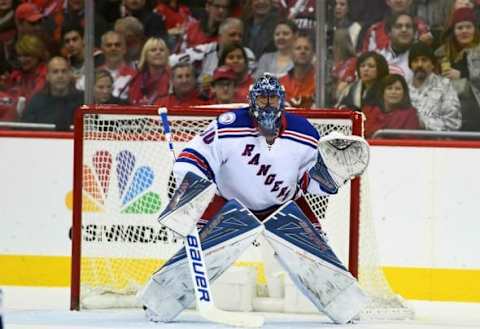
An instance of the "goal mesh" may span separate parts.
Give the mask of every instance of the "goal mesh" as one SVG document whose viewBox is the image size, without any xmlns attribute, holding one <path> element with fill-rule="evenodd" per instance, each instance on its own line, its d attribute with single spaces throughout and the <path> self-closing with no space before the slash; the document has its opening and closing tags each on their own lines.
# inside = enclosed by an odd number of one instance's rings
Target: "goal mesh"
<svg viewBox="0 0 480 329">
<path fill-rule="evenodd" d="M 121 307 L 135 305 L 135 295 L 157 269 L 182 246 L 180 239 L 156 221 L 158 215 L 166 204 L 174 188 L 171 172 L 173 161 L 166 142 L 161 122 L 155 108 L 93 106 L 82 108 L 77 115 L 75 123 L 74 216 L 72 235 L 72 290 L 71 309 L 88 308 Z M 333 248 L 354 274 L 358 273 L 361 285 L 372 299 L 363 316 L 370 318 L 408 318 L 413 314 L 391 290 L 378 263 L 374 227 L 369 217 L 367 184 L 363 184 L 360 193 L 347 184 L 338 195 L 332 197 L 306 196 L 309 204 L 326 230 Z M 204 130 L 214 117 L 227 109 L 188 108 L 190 109 L 169 109 L 169 118 L 176 155 L 196 135 Z M 361 134 L 361 116 L 347 111 L 323 110 L 299 111 L 309 119 L 323 136 L 334 130 L 347 134 Z M 352 230 L 352 216 L 356 208 L 361 213 L 359 231 Z M 258 280 L 262 281 L 264 274 L 258 273 Z M 354 245 L 357 237 L 359 248 Z M 264 269 L 260 264 L 256 270 Z"/>
</svg>

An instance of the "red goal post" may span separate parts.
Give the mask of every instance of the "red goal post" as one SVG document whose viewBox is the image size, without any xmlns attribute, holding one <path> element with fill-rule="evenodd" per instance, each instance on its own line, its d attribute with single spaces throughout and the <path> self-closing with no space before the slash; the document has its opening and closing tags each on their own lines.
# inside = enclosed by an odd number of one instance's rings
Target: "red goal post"
<svg viewBox="0 0 480 329">
<path fill-rule="evenodd" d="M 156 107 L 92 105 L 82 107 L 76 112 L 74 140 L 74 170 L 71 283 L 71 309 L 78 310 L 99 295 L 113 294 L 133 296 L 154 271 L 178 248 L 179 242 L 173 234 L 158 224 L 155 220 L 173 188 L 170 176 L 171 161 Z M 341 234 L 346 245 L 343 257 L 338 256 L 345 262 L 353 275 L 357 277 L 361 267 L 359 263 L 361 202 L 360 178 L 356 178 L 343 189 L 346 193 L 338 207 L 347 221 Z M 232 108 L 190 107 L 177 107 L 167 109 L 177 154 L 191 138 L 202 131 L 213 118 Z M 334 130 L 361 136 L 363 132 L 363 117 L 361 113 L 349 111 L 328 109 L 292 110 L 307 118 L 323 136 Z M 310 204 L 323 226 L 326 218 L 338 216 L 329 212 L 335 202 L 324 197 L 309 196 Z"/>
</svg>

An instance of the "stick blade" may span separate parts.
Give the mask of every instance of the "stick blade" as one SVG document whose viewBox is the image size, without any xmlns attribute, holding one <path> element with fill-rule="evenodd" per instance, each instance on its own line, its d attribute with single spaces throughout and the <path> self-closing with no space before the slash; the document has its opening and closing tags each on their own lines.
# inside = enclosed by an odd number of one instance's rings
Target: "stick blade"
<svg viewBox="0 0 480 329">
<path fill-rule="evenodd" d="M 209 307 L 205 309 L 199 309 L 200 315 L 207 320 L 214 322 L 236 327 L 259 328 L 263 326 L 264 322 L 264 318 L 259 315 L 248 314 L 244 313 L 224 311 L 216 308 L 211 308 Z"/>
</svg>

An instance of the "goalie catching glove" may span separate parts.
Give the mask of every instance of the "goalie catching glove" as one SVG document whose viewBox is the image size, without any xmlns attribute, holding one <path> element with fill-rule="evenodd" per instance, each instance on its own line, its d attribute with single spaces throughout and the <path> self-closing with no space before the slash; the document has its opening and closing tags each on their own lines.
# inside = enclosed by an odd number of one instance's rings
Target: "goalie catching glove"
<svg viewBox="0 0 480 329">
<path fill-rule="evenodd" d="M 337 132 L 333 132 L 328 135 L 320 139 L 318 146 L 318 154 L 317 163 L 309 171 L 310 177 L 319 183 L 322 190 L 330 194 L 334 194 L 338 192 L 338 188 L 343 185 L 349 180 L 362 174 L 368 166 L 369 160 L 369 146 L 364 138 L 357 136 L 347 136 Z"/>
</svg>

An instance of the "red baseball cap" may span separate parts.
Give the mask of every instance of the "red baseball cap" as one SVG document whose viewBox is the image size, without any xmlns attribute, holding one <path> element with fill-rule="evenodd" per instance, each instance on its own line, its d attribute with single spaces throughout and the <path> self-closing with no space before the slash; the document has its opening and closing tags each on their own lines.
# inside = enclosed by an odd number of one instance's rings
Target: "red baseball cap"
<svg viewBox="0 0 480 329">
<path fill-rule="evenodd" d="M 221 66 L 215 69 L 213 76 L 213 80 L 212 81 L 214 82 L 221 79 L 234 80 L 236 79 L 236 77 L 235 73 L 230 66 L 224 65 L 225 66 Z"/>
<path fill-rule="evenodd" d="M 43 18 L 43 16 L 37 6 L 31 3 L 21 3 L 17 8 L 15 12 L 16 19 L 19 20 L 25 20 L 29 22 L 35 22 Z"/>
</svg>

